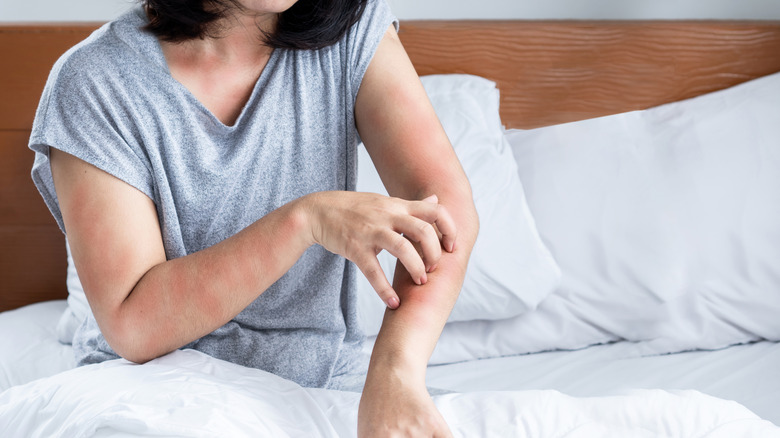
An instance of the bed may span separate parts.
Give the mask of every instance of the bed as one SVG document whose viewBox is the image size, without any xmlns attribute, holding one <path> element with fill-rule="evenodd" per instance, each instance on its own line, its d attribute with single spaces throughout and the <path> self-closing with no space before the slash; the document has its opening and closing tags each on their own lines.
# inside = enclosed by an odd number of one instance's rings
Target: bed
<svg viewBox="0 0 780 438">
<path fill-rule="evenodd" d="M 780 115 L 780 22 L 625 22 L 423 21 L 402 23 L 400 35 L 474 187 L 482 229 L 463 292 L 433 356 L 426 379 L 437 404 L 457 436 L 780 436 L 780 197 L 780 133 L 774 122 Z M 98 24 L 0 25 L 0 249 L 0 436 L 355 436 L 358 393 L 303 388 L 274 376 L 218 361 L 193 351 L 178 351 L 139 367 L 122 360 L 75 369 L 66 334 L 79 317 L 79 297 L 69 267 L 64 239 L 28 177 L 34 155 L 26 148 L 34 111 L 51 64 L 63 51 L 88 35 Z M 362 323 L 371 336 L 382 306 L 367 293 L 360 303 Z M 368 162 L 360 159 L 360 190 L 382 192 Z"/>
</svg>

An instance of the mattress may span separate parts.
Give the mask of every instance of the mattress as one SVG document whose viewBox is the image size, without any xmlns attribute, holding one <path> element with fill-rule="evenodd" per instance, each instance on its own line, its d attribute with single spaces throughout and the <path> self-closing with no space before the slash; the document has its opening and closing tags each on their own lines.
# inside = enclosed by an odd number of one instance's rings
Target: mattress
<svg viewBox="0 0 780 438">
<path fill-rule="evenodd" d="M 708 395 L 738 402 L 762 418 L 780 426 L 780 348 L 780 343 L 759 342 L 713 351 L 701 351 L 655 356 L 641 356 L 633 343 L 619 342 L 573 351 L 558 351 L 472 361 L 429 367 L 427 379 L 428 386 L 460 392 L 536 390 L 552 389 L 571 396 L 590 397 L 621 395 L 639 389 L 696 390 Z M 55 329 L 59 318 L 67 304 L 62 300 L 35 304 L 0 314 L 0 390 L 56 374 L 74 367 L 71 347 L 58 342 Z"/>
</svg>

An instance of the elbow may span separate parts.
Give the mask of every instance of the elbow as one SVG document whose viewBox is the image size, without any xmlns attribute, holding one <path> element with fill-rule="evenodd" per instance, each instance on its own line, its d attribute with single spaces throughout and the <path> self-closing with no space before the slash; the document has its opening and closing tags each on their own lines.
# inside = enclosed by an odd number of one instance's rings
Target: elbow
<svg viewBox="0 0 780 438">
<path fill-rule="evenodd" d="M 478 235 L 480 227 L 480 221 L 478 212 L 472 200 L 471 207 L 471 220 L 469 225 L 470 229 L 469 230 L 475 240 Z"/>
<path fill-rule="evenodd" d="M 137 364 L 144 364 L 160 356 L 151 355 L 146 352 L 129 349 L 123 353 L 116 352 L 119 356 L 128 361 Z"/>
<path fill-rule="evenodd" d="M 478 212 L 474 203 L 473 198 L 469 196 L 469 200 L 468 207 L 460 224 L 459 225 L 459 235 L 466 238 L 466 240 L 470 242 L 472 247 L 476 240 L 480 229 L 480 221 Z"/>
<path fill-rule="evenodd" d="M 124 359 L 137 364 L 142 364 L 161 356 L 168 352 L 162 350 L 161 346 L 157 345 L 159 337 L 155 336 L 148 330 L 143 329 L 146 324 L 144 324 L 136 318 L 129 318 L 114 314 L 105 324 L 99 324 L 100 329 L 108 344 L 115 353 Z"/>
<path fill-rule="evenodd" d="M 460 187 L 459 191 L 461 195 L 462 202 L 465 204 L 464 213 L 460 226 L 466 235 L 476 240 L 480 226 L 480 222 L 478 212 L 474 201 L 473 192 L 470 185 L 464 174 L 464 178 Z"/>
<path fill-rule="evenodd" d="M 458 238 L 469 242 L 469 246 L 473 246 L 479 232 L 480 222 L 478 212 L 474 200 L 470 184 L 464 176 L 460 184 L 455 184 L 453 190 L 450 201 L 448 202 L 449 210 L 456 222 Z"/>
</svg>

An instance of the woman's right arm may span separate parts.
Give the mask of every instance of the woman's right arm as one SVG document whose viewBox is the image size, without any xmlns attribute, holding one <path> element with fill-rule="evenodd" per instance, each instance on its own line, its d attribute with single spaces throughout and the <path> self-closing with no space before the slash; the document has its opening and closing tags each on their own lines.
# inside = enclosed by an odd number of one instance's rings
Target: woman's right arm
<svg viewBox="0 0 780 438">
<path fill-rule="evenodd" d="M 303 217 L 293 203 L 285 205 L 251 225 L 236 235 L 202 251 L 167 262 L 155 204 L 140 191 L 107 173 L 73 156 L 51 148 L 50 153 L 52 172 L 69 244 L 88 301 L 103 335 L 117 354 L 134 362 L 145 362 L 182 346 L 209 333 L 229 321 L 287 271 L 309 246 Z"/>
<path fill-rule="evenodd" d="M 407 201 L 370 194 L 345 192 L 321 192 L 302 197 L 278 208 L 233 236 L 201 251 L 167 262 L 155 204 L 145 194 L 115 177 L 69 154 L 50 148 L 51 167 L 58 199 L 73 258 L 89 304 L 103 335 L 117 354 L 133 362 L 145 362 L 181 347 L 211 332 L 231 320 L 293 266 L 307 248 L 315 243 L 356 263 L 383 299 L 394 307 L 397 296 L 381 271 L 375 255 L 384 248 L 398 257 L 418 284 L 426 281 L 426 269 L 438 262 L 439 254 L 431 250 L 420 256 L 407 238 L 420 242 L 439 240 L 431 223 L 441 222 L 445 229 L 452 220 L 443 208 L 429 202 Z"/>
</svg>

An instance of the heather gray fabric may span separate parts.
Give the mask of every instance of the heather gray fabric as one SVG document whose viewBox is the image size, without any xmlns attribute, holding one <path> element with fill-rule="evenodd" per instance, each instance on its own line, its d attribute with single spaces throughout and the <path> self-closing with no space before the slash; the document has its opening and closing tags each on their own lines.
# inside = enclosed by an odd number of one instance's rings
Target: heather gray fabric
<svg viewBox="0 0 780 438">
<path fill-rule="evenodd" d="M 139 29 L 147 20 L 139 7 L 101 28 L 64 55 L 53 68 L 38 108 L 29 147 L 37 153 L 31 176 L 60 227 L 64 229 L 51 174 L 48 156 L 50 146 L 71 154 L 119 178 L 150 197 L 156 206 L 168 259 L 190 254 L 228 238 L 274 209 L 307 193 L 325 190 L 355 190 L 357 132 L 353 112 L 356 95 L 366 69 L 387 27 L 396 22 L 385 0 L 371 0 L 362 17 L 337 44 L 318 51 L 274 50 L 235 126 L 223 125 L 184 87 L 171 77 L 156 37 Z M 203 338 L 187 346 L 228 361 L 269 371 L 307 386 L 325 387 L 336 377 L 365 371 L 366 363 L 360 348 L 363 337 L 357 326 L 354 265 L 316 245 L 307 250 L 294 267 L 232 321 Z M 77 331 L 73 343 L 79 365 L 116 358 L 91 315 Z"/>
</svg>

